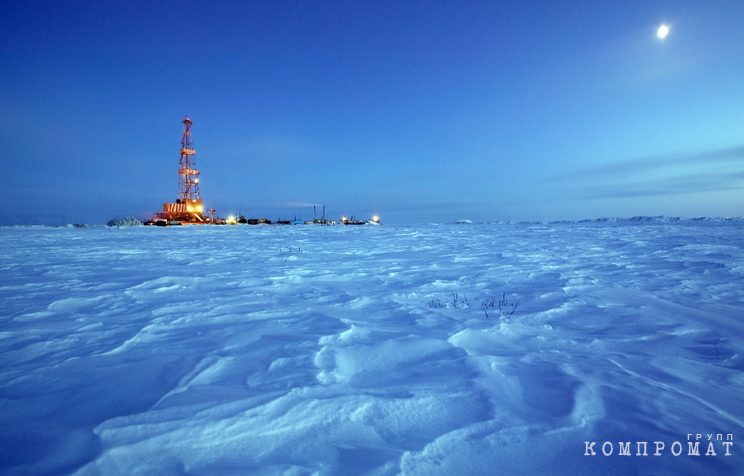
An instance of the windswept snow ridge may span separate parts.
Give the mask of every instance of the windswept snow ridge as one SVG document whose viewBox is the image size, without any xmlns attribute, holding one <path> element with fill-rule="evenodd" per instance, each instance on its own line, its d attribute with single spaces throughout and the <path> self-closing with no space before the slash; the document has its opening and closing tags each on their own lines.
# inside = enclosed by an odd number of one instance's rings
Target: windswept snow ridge
<svg viewBox="0 0 744 476">
<path fill-rule="evenodd" d="M 691 226 L 670 221 L 655 226 L 609 223 L 542 225 L 442 225 L 355 227 L 2 228 L 3 259 L 0 263 L 0 472 L 7 474 L 275 474 L 280 475 L 625 474 L 740 474 L 744 467 L 740 443 L 744 432 L 744 224 Z M 688 456 L 688 434 L 701 435 L 700 456 Z M 734 438 L 729 457 L 717 435 Z M 635 456 L 638 442 L 648 441 L 648 456 Z M 619 456 L 619 443 L 631 442 L 630 456 Z M 666 443 L 662 456 L 653 456 L 655 441 Z M 596 442 L 596 456 L 585 456 L 587 442 Z M 679 457 L 669 450 L 676 440 L 685 450 Z M 611 457 L 601 453 L 605 441 L 615 446 Z M 717 456 L 705 455 L 711 434 Z"/>
</svg>

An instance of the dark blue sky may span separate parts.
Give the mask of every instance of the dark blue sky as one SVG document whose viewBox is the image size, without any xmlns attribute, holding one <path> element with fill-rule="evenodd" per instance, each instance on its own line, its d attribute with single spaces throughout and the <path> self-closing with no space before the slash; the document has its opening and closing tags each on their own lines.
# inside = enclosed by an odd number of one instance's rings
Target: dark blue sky
<svg viewBox="0 0 744 476">
<path fill-rule="evenodd" d="M 0 224 L 103 222 L 130 214 L 145 219 L 176 198 L 182 119 L 190 115 L 203 200 L 221 216 L 239 212 L 247 217 L 312 218 L 312 204 L 325 204 L 328 217 L 380 215 L 386 222 L 544 220 L 643 215 L 744 216 L 744 1 L 571 1 L 405 2 L 401 1 L 69 2 L 4 2 L 0 9 L 0 157 L 9 207 Z M 661 23 L 671 27 L 664 41 L 655 34 Z"/>
</svg>

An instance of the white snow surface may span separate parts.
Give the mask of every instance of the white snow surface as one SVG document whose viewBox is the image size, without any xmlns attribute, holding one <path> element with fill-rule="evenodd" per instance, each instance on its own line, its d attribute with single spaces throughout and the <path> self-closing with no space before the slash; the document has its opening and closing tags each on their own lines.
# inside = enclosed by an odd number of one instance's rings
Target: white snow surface
<svg viewBox="0 0 744 476">
<path fill-rule="evenodd" d="M 7 474 L 372 475 L 581 474 L 743 474 L 742 440 L 744 421 L 744 224 L 571 224 L 548 225 L 266 226 L 0 229 L 0 472 Z M 700 434 L 700 456 L 688 455 L 688 444 Z M 638 441 L 648 441 L 648 456 L 636 456 Z M 630 442 L 630 456 L 620 456 L 619 442 Z M 729 457 L 717 435 L 732 439 Z M 661 456 L 653 456 L 656 440 L 666 444 Z M 595 441 L 595 456 L 585 456 L 587 442 Z M 705 455 L 711 434 L 717 456 Z M 675 440 L 684 448 L 680 457 L 670 452 Z M 603 443 L 610 441 L 613 455 L 602 454 Z"/>
</svg>

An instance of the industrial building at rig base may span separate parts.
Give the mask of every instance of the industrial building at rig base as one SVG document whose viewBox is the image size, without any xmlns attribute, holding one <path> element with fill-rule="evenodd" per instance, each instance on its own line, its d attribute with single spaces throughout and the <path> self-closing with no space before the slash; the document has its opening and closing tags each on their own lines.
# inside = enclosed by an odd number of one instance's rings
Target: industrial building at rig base
<svg viewBox="0 0 744 476">
<path fill-rule="evenodd" d="M 227 219 L 215 218 L 215 210 L 211 207 L 205 216 L 205 211 L 199 188 L 199 172 L 196 166 L 196 153 L 191 135 L 192 122 L 187 114 L 183 122 L 184 127 L 181 142 L 180 156 L 178 173 L 179 181 L 177 198 L 175 202 L 164 203 L 162 212 L 155 213 L 152 219 L 144 224 L 162 226 L 202 224 L 235 224 L 239 223 L 256 224 L 272 224 L 269 220 L 263 218 L 246 220 L 243 216 L 237 218 L 232 216 Z M 379 218 L 375 216 L 368 221 L 343 218 L 338 223 L 348 225 L 370 224 L 379 225 Z M 323 217 L 306 223 L 323 224 L 335 224 L 337 222 L 325 219 L 325 207 L 323 207 Z M 295 224 L 299 222 L 295 221 L 278 221 L 277 224 Z"/>
</svg>

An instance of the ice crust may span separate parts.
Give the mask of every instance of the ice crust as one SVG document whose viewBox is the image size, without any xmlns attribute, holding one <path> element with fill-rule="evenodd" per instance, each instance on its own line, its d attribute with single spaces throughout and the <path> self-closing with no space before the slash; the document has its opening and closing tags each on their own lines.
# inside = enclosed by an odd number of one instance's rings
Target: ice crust
<svg viewBox="0 0 744 476">
<path fill-rule="evenodd" d="M 655 221 L 651 223 L 488 224 L 357 227 L 287 226 L 84 228 L 0 228 L 3 256 L 0 262 L 0 472 L 7 474 L 286 474 L 290 475 L 615 474 L 742 474 L 744 466 L 740 444 L 744 422 L 744 223 Z M 687 434 L 733 434 L 732 455 L 704 456 L 708 436 L 701 441 L 701 456 L 687 456 Z M 482 305 L 505 297 L 512 315 Z M 649 456 L 635 456 L 637 441 L 649 441 Z M 618 456 L 618 443 L 631 441 L 631 456 Z M 596 441 L 597 456 L 585 456 L 585 441 Z M 654 440 L 667 444 L 663 456 L 653 457 Z M 677 458 L 668 450 L 675 440 L 686 450 Z M 600 453 L 605 440 L 615 445 L 612 457 Z"/>
</svg>

